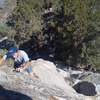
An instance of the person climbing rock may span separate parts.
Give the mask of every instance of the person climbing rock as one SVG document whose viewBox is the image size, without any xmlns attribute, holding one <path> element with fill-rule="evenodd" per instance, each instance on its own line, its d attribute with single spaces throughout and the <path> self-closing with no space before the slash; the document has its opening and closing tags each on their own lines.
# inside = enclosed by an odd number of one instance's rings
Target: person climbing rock
<svg viewBox="0 0 100 100">
<path fill-rule="evenodd" d="M 12 58 L 14 62 L 14 68 L 15 70 L 13 71 L 20 72 L 21 72 L 25 70 L 30 74 L 28 75 L 35 77 L 36 76 L 35 73 L 33 73 L 30 63 L 30 61 L 28 55 L 25 51 L 21 50 L 20 50 L 15 46 L 11 46 L 8 50 L 8 51 L 0 60 L 0 64 L 1 66 L 2 62 L 9 58 Z"/>
</svg>

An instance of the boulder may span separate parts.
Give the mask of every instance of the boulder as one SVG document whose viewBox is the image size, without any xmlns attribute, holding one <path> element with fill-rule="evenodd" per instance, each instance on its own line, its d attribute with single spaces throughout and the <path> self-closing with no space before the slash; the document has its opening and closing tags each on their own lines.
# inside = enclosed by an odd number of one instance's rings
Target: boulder
<svg viewBox="0 0 100 100">
<path fill-rule="evenodd" d="M 46 82 L 59 87 L 64 89 L 65 90 L 70 90 L 68 91 L 72 92 L 76 93 L 74 89 L 69 85 L 67 84 L 62 75 L 57 72 L 56 67 L 52 62 L 43 60 L 44 59 L 37 59 L 39 60 L 35 60 L 31 62 L 31 66 L 33 66 L 33 72 L 44 82 Z"/>
<path fill-rule="evenodd" d="M 46 82 L 42 81 L 38 78 L 31 77 L 24 71 L 20 73 L 13 72 L 13 68 L 7 66 L 4 66 L 0 67 L 0 74 L 1 72 L 0 77 L 1 75 L 0 84 L 0 100 L 7 100 L 5 99 L 10 100 L 92 100 L 90 99 L 86 99 L 88 98 L 82 95 L 78 95 L 75 91 L 73 91 L 72 87 L 71 87 L 68 84 L 66 88 L 65 86 L 66 90 L 63 88 L 65 87 L 61 88 L 57 86 L 55 86 L 51 81 L 48 83 L 44 83 Z M 39 72 L 42 71 L 41 68 Z M 7 80 L 4 78 L 7 77 Z M 70 91 L 69 88 L 71 88 Z M 43 72 L 45 73 L 44 70 Z M 36 67 L 38 67 L 37 65 Z M 42 74 L 41 75 L 42 77 Z M 67 89 L 68 88 L 68 91 Z"/>
<path fill-rule="evenodd" d="M 95 96 L 97 93 L 95 87 L 96 86 L 92 83 L 86 81 L 82 81 L 84 82 L 81 82 L 73 86 L 74 89 L 79 93 L 83 94 L 87 96 Z"/>
</svg>

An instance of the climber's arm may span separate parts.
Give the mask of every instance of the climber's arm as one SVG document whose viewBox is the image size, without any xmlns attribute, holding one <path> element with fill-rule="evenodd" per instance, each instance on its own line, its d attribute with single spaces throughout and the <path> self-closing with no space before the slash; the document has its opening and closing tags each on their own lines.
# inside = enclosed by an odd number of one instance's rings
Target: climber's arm
<svg viewBox="0 0 100 100">
<path fill-rule="evenodd" d="M 6 59 L 2 58 L 0 60 L 0 65 L 2 65 L 2 62 Z"/>
</svg>

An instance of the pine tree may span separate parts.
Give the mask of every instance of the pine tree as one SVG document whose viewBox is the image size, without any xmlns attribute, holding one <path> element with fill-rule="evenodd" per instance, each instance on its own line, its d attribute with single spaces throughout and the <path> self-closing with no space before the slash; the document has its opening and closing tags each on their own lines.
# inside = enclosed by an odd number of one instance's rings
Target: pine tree
<svg viewBox="0 0 100 100">
<path fill-rule="evenodd" d="M 41 0 L 34 1 L 36 0 L 29 0 L 31 1 L 27 0 L 18 0 L 17 2 L 17 6 L 15 8 L 13 12 L 13 24 L 16 31 L 16 41 L 20 43 L 22 40 L 22 43 L 30 39 L 30 36 L 32 36 L 32 34 L 37 32 L 41 32 L 42 27 L 41 23 L 42 25 L 41 15 L 42 5 L 41 1 L 42 1 L 44 0 L 39 1 Z"/>
<path fill-rule="evenodd" d="M 94 54 L 97 58 L 98 53 L 98 49 L 96 52 L 94 48 L 95 47 L 96 49 L 96 43 L 93 44 L 93 43 L 97 38 L 99 36 L 98 31 L 99 33 L 99 22 L 98 24 L 100 14 L 98 9 L 98 1 L 93 2 L 93 0 L 84 0 L 86 1 L 78 0 L 63 0 L 62 2 L 61 9 L 58 11 L 57 12 L 55 17 L 54 22 L 52 25 L 55 29 L 54 33 L 55 37 L 54 42 L 55 40 L 55 46 L 56 44 L 55 51 L 56 51 L 55 54 L 58 58 L 58 56 L 61 58 L 65 61 L 75 66 L 80 63 L 83 64 L 87 65 L 91 64 L 90 61 L 90 59 L 94 59 L 93 58 L 92 54 L 91 56 L 88 54 L 91 54 L 86 52 L 89 52 L 94 53 Z M 96 17 L 96 18 L 94 17 L 95 15 Z M 92 49 L 91 50 L 91 51 L 88 50 Z M 91 44 L 93 45 L 88 45 Z"/>
</svg>

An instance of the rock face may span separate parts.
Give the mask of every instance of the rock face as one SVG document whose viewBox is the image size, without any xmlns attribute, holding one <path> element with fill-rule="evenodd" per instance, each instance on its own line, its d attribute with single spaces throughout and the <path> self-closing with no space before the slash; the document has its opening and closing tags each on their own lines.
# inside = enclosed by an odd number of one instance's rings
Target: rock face
<svg viewBox="0 0 100 100">
<path fill-rule="evenodd" d="M 84 79 L 84 81 L 88 81 L 89 82 L 97 84 L 95 85 L 100 85 L 100 74 L 95 73 L 91 73 L 89 76 Z"/>
<path fill-rule="evenodd" d="M 82 95 L 76 93 L 71 86 L 70 86 L 66 83 L 65 82 L 59 74 L 57 74 L 56 69 L 56 67 L 54 67 L 53 63 L 47 61 L 39 60 L 35 60 L 37 61 L 32 61 L 33 65 L 34 63 L 38 66 L 33 67 L 33 68 L 34 70 L 39 77 L 40 78 L 35 78 L 31 77 L 24 71 L 20 73 L 17 73 L 13 72 L 13 68 L 12 68 L 5 66 L 0 67 L 0 100 L 93 100 L 88 98 Z M 44 65 L 43 68 L 39 65 Z M 59 83 L 60 85 L 57 85 L 57 81 Z M 64 83 L 64 86 L 61 84 Z M 36 67 L 36 69 L 35 70 L 34 68 Z M 38 72 L 36 71 L 37 69 L 38 71 Z M 41 62 L 42 64 L 39 63 Z M 44 76 L 44 81 L 43 79 Z M 46 78 L 45 76 L 46 74 Z M 65 89 L 64 87 L 65 85 Z M 39 67 L 41 68 L 38 68 Z M 63 82 L 60 82 L 61 81 Z"/>
<path fill-rule="evenodd" d="M 66 83 L 64 79 L 57 71 L 55 66 L 52 62 L 46 61 L 43 60 L 43 59 L 39 59 L 35 61 L 32 61 L 33 70 L 39 78 L 43 81 L 57 86 L 64 89 L 71 91 L 71 92 L 75 93 L 75 91 L 70 87 L 72 86 L 70 86 Z"/>
</svg>

